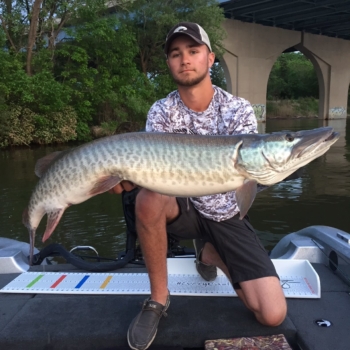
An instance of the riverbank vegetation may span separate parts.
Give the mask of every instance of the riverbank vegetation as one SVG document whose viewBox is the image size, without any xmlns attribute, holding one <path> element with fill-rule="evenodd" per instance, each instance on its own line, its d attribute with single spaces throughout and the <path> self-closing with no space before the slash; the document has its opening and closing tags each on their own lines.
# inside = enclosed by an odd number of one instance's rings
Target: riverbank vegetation
<svg viewBox="0 0 350 350">
<path fill-rule="evenodd" d="M 318 99 L 319 91 L 318 82 L 315 70 L 311 62 L 301 52 L 293 52 L 280 55 L 273 67 L 269 78 L 267 90 L 267 99 L 266 112 L 267 118 L 288 117 L 317 117 L 318 113 Z"/>
<path fill-rule="evenodd" d="M 214 51 L 219 58 L 224 53 L 222 42 L 225 36 L 222 25 L 225 16 L 215 0 L 174 0 L 170 1 L 146 0 L 36 0 L 21 1 L 5 0 L 0 2 L 0 111 L 0 148 L 15 145 L 41 144 L 66 142 L 71 140 L 84 141 L 118 132 L 133 131 L 143 128 L 147 112 L 155 100 L 165 97 L 175 86 L 168 72 L 163 50 L 166 32 L 178 21 L 194 21 L 204 26 L 210 37 Z M 268 85 L 267 117 L 312 116 L 317 115 L 318 93 L 318 83 L 312 64 L 301 53 L 288 53 L 280 56 L 273 68 Z M 223 68 L 217 62 L 211 71 L 214 84 L 226 88 Z"/>
<path fill-rule="evenodd" d="M 175 87 L 169 75 L 164 57 L 163 47 L 166 34 L 173 25 L 180 21 L 195 21 L 204 26 L 211 37 L 214 50 L 219 54 L 223 52 L 221 42 L 224 37 L 224 32 L 221 26 L 224 17 L 215 0 L 177 0 L 169 1 L 147 0 L 83 0 L 38 0 L 20 1 L 6 0 L 0 2 L 0 115 L 0 147 L 34 143 L 42 144 L 54 142 L 65 142 L 69 140 L 86 141 L 94 137 L 120 130 L 139 129 L 143 127 L 147 111 L 155 100 L 162 98 Z"/>
<path fill-rule="evenodd" d="M 319 102 L 318 99 L 311 97 L 301 97 L 297 99 L 291 99 L 269 100 L 267 101 L 266 110 L 267 118 L 298 118 L 305 117 L 309 118 L 311 117 L 318 118 L 318 106 Z"/>
<path fill-rule="evenodd" d="M 319 89 L 317 76 L 313 64 L 301 52 L 292 52 L 280 55 L 273 67 L 269 79 L 267 89 L 267 99 L 266 112 L 267 118 L 306 117 L 318 117 Z M 347 110 L 349 116 L 350 114 L 350 88 L 348 91 L 348 105 Z"/>
</svg>

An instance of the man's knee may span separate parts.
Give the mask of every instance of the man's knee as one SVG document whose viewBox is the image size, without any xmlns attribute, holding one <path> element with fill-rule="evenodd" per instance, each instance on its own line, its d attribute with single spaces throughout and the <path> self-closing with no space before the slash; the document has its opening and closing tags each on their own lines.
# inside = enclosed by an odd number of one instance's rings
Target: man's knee
<svg viewBox="0 0 350 350">
<path fill-rule="evenodd" d="M 259 322 L 267 326 L 274 327 L 278 326 L 285 320 L 287 312 L 287 308 L 286 303 L 279 303 L 279 305 L 269 310 L 265 310 L 257 315 L 257 318 Z"/>
<path fill-rule="evenodd" d="M 269 326 L 278 326 L 284 321 L 287 311 L 287 307 L 286 300 L 279 281 L 276 277 L 266 277 L 258 279 L 239 283 L 243 289 L 241 293 L 246 306 L 252 311 L 253 311 L 258 321 L 263 324 Z"/>
</svg>

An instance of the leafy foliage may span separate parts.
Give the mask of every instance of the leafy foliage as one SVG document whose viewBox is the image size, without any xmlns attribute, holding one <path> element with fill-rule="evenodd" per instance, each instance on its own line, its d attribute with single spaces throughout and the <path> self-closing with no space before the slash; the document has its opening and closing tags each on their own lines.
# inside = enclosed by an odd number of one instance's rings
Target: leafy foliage
<svg viewBox="0 0 350 350">
<path fill-rule="evenodd" d="M 224 52 L 222 45 L 222 41 L 225 35 L 222 25 L 224 18 L 222 9 L 218 6 L 216 0 L 167 0 L 163 1 L 155 0 L 137 0 L 130 9 L 130 12 L 123 12 L 121 19 L 121 26 L 130 31 L 135 37 L 138 50 L 135 60 L 138 70 L 142 72 L 148 79 L 148 87 L 153 90 L 153 100 L 162 97 L 176 88 L 175 84 L 169 74 L 165 59 L 164 50 L 165 38 L 170 29 L 178 22 L 188 21 L 197 23 L 205 29 L 210 38 L 213 50 L 219 58 Z"/>
<path fill-rule="evenodd" d="M 314 116 L 318 114 L 318 107 L 319 89 L 317 76 L 313 64 L 300 52 L 282 54 L 275 63 L 270 74 L 267 90 L 267 112 L 268 116 Z M 348 91 L 348 114 L 350 114 L 350 88 Z"/>
<path fill-rule="evenodd" d="M 35 113 L 30 109 L 12 105 L 6 110 L 2 110 L 0 113 L 0 122 L 2 126 L 0 130 L 0 148 L 9 146 L 22 145 L 29 145 L 32 141 L 38 144 L 57 143 L 63 143 L 76 138 L 76 133 L 75 129 L 77 122 L 77 117 L 73 107 L 66 107 L 60 112 L 51 112 L 46 115 L 42 115 Z"/>
<path fill-rule="evenodd" d="M 273 100 L 267 101 L 266 108 L 266 112 L 269 117 L 293 117 L 297 116 L 302 117 L 300 116 L 307 117 L 317 117 L 318 113 L 318 100 L 312 97 L 307 97 L 305 98 L 300 98 L 292 100 L 287 99 L 277 100 Z"/>
<path fill-rule="evenodd" d="M 0 121 L 1 125 L 0 134 L 0 148 L 15 145 L 27 145 L 31 142 L 33 138 L 34 126 L 34 113 L 27 108 L 23 108 L 19 106 L 13 106 L 7 110 L 0 111 Z"/>
<path fill-rule="evenodd" d="M 200 24 L 208 32 L 213 49 L 219 59 L 224 52 L 222 42 L 225 35 L 222 27 L 223 13 L 216 0 L 109 0 L 5 0 L 0 2 L 0 88 L 0 148 L 12 145 L 60 142 L 77 139 L 81 141 L 117 132 L 138 130 L 143 127 L 147 112 L 154 101 L 163 97 L 176 88 L 168 70 L 163 50 L 166 35 L 171 27 L 180 21 L 191 21 Z M 300 53 L 287 53 L 280 56 L 272 69 L 268 85 L 268 100 L 298 100 L 287 107 L 285 103 L 280 103 L 287 113 L 312 114 L 317 110 L 318 86 L 316 74 L 311 62 Z M 215 63 L 211 70 L 211 76 L 214 84 L 226 89 L 226 80 L 220 63 Z M 267 110 L 273 112 L 279 102 L 267 103 Z"/>
<path fill-rule="evenodd" d="M 220 63 L 221 62 L 216 62 L 212 67 L 210 72 L 211 78 L 213 84 L 222 88 L 222 89 L 227 90 L 227 86 L 226 82 L 225 73 Z"/>
<path fill-rule="evenodd" d="M 318 98 L 319 91 L 318 88 L 318 82 L 315 70 L 312 63 L 301 53 L 296 52 L 294 53 L 286 53 L 279 56 L 271 71 L 268 83 L 267 92 L 267 96 L 268 100 L 279 99 L 297 99 L 303 97 L 309 97 Z"/>
<path fill-rule="evenodd" d="M 43 116 L 39 115 L 35 115 L 33 119 L 35 127 L 33 134 L 33 139 L 36 143 L 40 144 L 55 143 L 63 143 L 76 138 L 76 132 L 77 116 L 75 111 L 72 107 L 68 106 L 59 112 L 52 112 L 47 115 Z"/>
<path fill-rule="evenodd" d="M 215 0 L 167 0 L 162 2 L 154 0 L 113 0 L 107 2 L 103 0 L 37 0 L 21 1 L 8 0 L 0 2 L 0 53 L 0 116 L 1 120 L 0 147 L 21 144 L 63 142 L 70 140 L 88 140 L 92 137 L 91 128 L 98 125 L 104 133 L 110 133 L 113 129 L 118 131 L 142 128 L 149 108 L 155 100 L 164 96 L 176 87 L 169 75 L 163 50 L 166 34 L 172 26 L 181 21 L 194 21 L 203 26 L 209 34 L 215 52 L 221 56 L 223 52 L 221 41 L 225 35 L 221 25 L 224 18 L 222 11 Z M 214 67 L 212 73 L 220 81 L 220 71 Z"/>
</svg>

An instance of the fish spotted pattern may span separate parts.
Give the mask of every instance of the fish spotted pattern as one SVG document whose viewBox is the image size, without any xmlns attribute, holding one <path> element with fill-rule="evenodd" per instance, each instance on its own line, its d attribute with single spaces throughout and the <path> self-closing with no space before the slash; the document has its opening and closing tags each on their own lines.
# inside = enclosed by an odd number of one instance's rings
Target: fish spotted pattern
<svg viewBox="0 0 350 350">
<path fill-rule="evenodd" d="M 332 128 L 321 128 L 313 130 L 294 132 L 284 132 L 269 134 L 246 134 L 227 136 L 210 136 L 145 132 L 116 135 L 94 141 L 58 155 L 45 166 L 36 167 L 36 173 L 41 177 L 32 194 L 27 208 L 23 214 L 23 222 L 29 231 L 31 247 L 30 256 L 32 257 L 36 230 L 43 216 L 48 213 L 47 225 L 43 240 L 49 238 L 57 225 L 65 209 L 71 205 L 80 203 L 96 195 L 107 191 L 123 180 L 127 180 L 152 191 L 166 195 L 182 197 L 197 197 L 235 191 L 241 218 L 247 213 L 255 197 L 257 184 L 269 186 L 282 180 L 298 169 L 326 152 L 339 136 Z"/>
</svg>

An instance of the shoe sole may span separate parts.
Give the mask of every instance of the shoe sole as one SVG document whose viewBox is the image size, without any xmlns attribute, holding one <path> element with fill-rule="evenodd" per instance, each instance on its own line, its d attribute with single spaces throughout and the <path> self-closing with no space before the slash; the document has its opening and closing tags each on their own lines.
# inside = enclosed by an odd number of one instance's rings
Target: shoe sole
<svg viewBox="0 0 350 350">
<path fill-rule="evenodd" d="M 148 349 L 150 345 L 151 345 L 155 338 L 157 333 L 157 328 L 156 331 L 153 337 L 146 346 L 146 347 L 141 350 L 145 350 Z M 131 349 L 134 350 L 140 350 L 139 348 L 136 348 L 131 345 L 129 339 L 129 331 L 128 329 L 127 338 L 128 344 Z"/>
<path fill-rule="evenodd" d="M 148 343 L 145 348 L 141 349 L 144 350 L 148 349 L 150 345 L 151 345 L 155 338 L 158 330 L 158 325 L 155 332 L 155 333 L 152 338 Z M 131 345 L 129 339 L 129 333 L 130 329 L 129 327 L 127 334 L 127 339 L 129 347 L 133 350 L 141 350 L 138 348 L 136 348 Z M 170 293 L 169 293 L 165 307 L 164 312 L 167 311 L 170 305 Z M 160 319 L 159 319 L 158 324 L 159 326 L 159 323 Z"/>
</svg>

